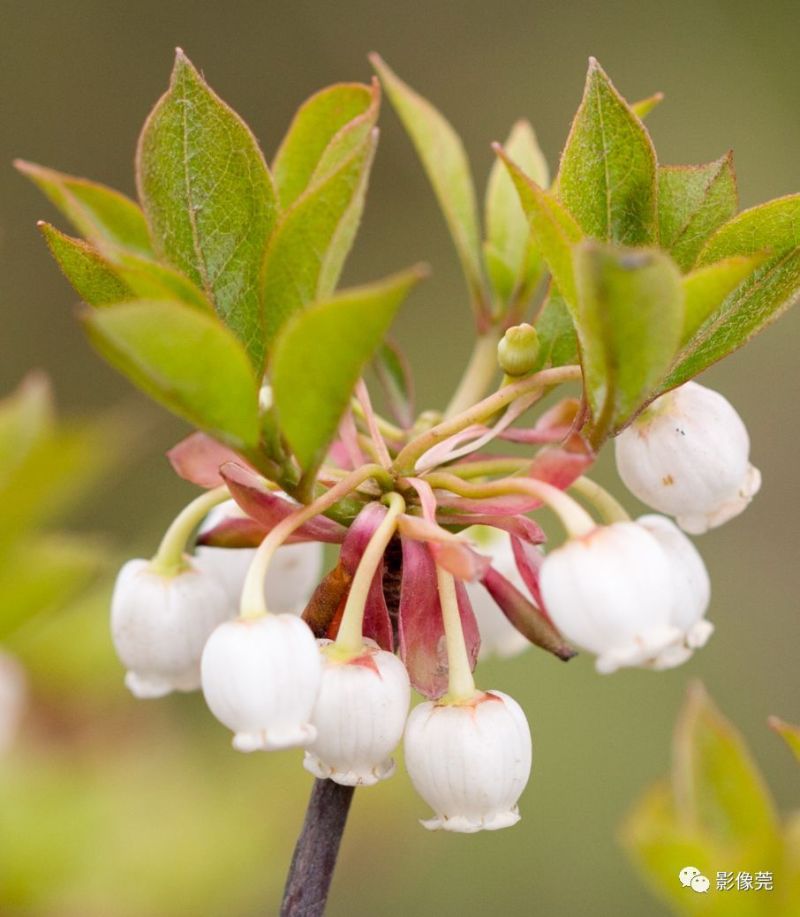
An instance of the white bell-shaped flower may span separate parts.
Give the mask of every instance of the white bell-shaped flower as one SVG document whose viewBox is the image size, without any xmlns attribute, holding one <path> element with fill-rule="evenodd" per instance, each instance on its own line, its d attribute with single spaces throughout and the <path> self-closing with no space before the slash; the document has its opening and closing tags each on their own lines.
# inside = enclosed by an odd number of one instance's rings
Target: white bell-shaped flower
<svg viewBox="0 0 800 917">
<path fill-rule="evenodd" d="M 636 522 L 655 537 L 668 557 L 672 571 L 673 606 L 670 621 L 685 634 L 683 641 L 661 654 L 661 667 L 665 668 L 680 664 L 691 656 L 693 650 L 704 646 L 714 629 L 712 624 L 704 618 L 710 599 L 710 579 L 702 558 L 693 544 L 671 520 L 663 516 L 652 514 L 640 517 Z"/>
<path fill-rule="evenodd" d="M 323 663 L 322 682 L 311 719 L 318 736 L 306 749 L 304 767 L 318 777 L 349 786 L 369 786 L 391 776 L 395 769 L 392 753 L 402 738 L 410 701 L 410 682 L 405 666 L 394 654 L 382 650 L 372 641 L 366 641 L 363 653 L 354 658 L 342 659 L 325 648 L 333 646 L 332 641 L 320 641 Z"/>
<path fill-rule="evenodd" d="M 744 510 L 759 489 L 761 482 L 760 472 L 749 462 L 749 438 L 744 423 L 729 402 L 718 393 L 692 381 L 656 399 L 642 415 L 616 438 L 616 465 L 621 478 L 630 491 L 646 504 L 659 511 L 675 517 L 682 529 L 693 534 L 700 534 L 729 520 Z"/>
<path fill-rule="evenodd" d="M 276 552 L 269 566 L 264 587 L 268 607 L 275 613 L 302 613 L 321 576 L 324 550 L 322 544 L 315 542 L 282 545 Z M 246 548 L 222 548 L 206 546 L 198 546 L 195 552 L 197 564 L 217 577 L 229 594 L 231 602 L 237 611 L 247 571 L 256 553 L 256 549 Z M 236 502 L 230 499 L 211 510 L 200 529 L 200 533 L 208 531 L 227 519 L 245 516 Z"/>
<path fill-rule="evenodd" d="M 478 625 L 481 637 L 480 659 L 495 656 L 502 658 L 510 658 L 520 654 L 532 645 L 510 622 L 486 589 L 480 583 L 467 581 L 465 585 Z M 517 568 L 509 535 L 495 528 L 484 526 L 473 526 L 465 531 L 464 535 L 476 542 L 480 551 L 491 558 L 492 566 L 507 579 L 526 597 L 530 599 L 530 594 Z"/>
<path fill-rule="evenodd" d="M 583 536 L 571 539 L 547 555 L 540 571 L 540 586 L 546 609 L 556 626 L 568 640 L 597 655 L 596 668 L 607 674 L 623 666 L 661 666 L 673 648 L 683 641 L 684 633 L 672 620 L 676 597 L 672 564 L 657 538 L 642 526 L 633 522 L 619 522 L 606 526 L 599 526 Z"/>
<path fill-rule="evenodd" d="M 269 615 L 250 618 L 238 618 L 220 625 L 209 638 L 202 655 L 202 688 L 207 703 L 214 716 L 234 732 L 233 746 L 240 751 L 270 750 L 305 745 L 314 740 L 316 731 L 310 720 L 321 682 L 322 665 L 316 641 L 308 625 L 293 614 Z"/>
<path fill-rule="evenodd" d="M 425 828 L 465 833 L 504 828 L 515 824 L 520 818 L 517 802 L 528 781 L 532 758 L 531 734 L 524 712 L 512 698 L 498 691 L 479 692 L 472 701 L 464 704 L 422 703 L 412 710 L 406 725 L 404 747 L 406 767 L 415 789 L 434 811 L 434 817 L 421 822 Z"/>
<path fill-rule="evenodd" d="M 0 649 L 0 755 L 4 754 L 12 747 L 17 735 L 25 708 L 27 696 L 27 681 L 23 667 L 14 657 Z"/>
<path fill-rule="evenodd" d="M 215 577 L 200 569 L 187 558 L 186 568 L 177 574 L 166 576 L 156 571 L 149 560 L 139 559 L 128 560 L 118 575 L 111 602 L 111 627 L 113 643 L 120 659 L 127 669 L 125 684 L 136 697 L 157 698 L 174 691 L 191 691 L 200 687 L 200 660 L 204 645 L 215 628 L 233 614 L 228 596 Z"/>
</svg>

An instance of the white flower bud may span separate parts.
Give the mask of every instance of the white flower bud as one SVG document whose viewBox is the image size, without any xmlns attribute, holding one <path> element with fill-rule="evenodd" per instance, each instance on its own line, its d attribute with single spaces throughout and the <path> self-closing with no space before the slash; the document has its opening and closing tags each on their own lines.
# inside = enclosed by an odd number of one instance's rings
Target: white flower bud
<svg viewBox="0 0 800 917">
<path fill-rule="evenodd" d="M 285 545 L 278 548 L 270 564 L 265 581 L 265 596 L 269 609 L 275 613 L 302 613 L 321 576 L 324 550 L 322 544 L 313 542 Z M 235 612 L 238 608 L 246 574 L 257 549 L 245 548 L 225 548 L 198 546 L 195 553 L 197 564 L 217 577 L 228 593 Z M 208 531 L 228 518 L 242 517 L 244 513 L 234 501 L 229 500 L 214 508 L 209 514 L 201 527 L 200 532 Z"/>
<path fill-rule="evenodd" d="M 619 474 L 628 489 L 642 501 L 660 512 L 675 516 L 682 529 L 693 534 L 700 534 L 729 520 L 744 510 L 759 489 L 761 481 L 760 473 L 749 461 L 749 438 L 743 422 L 729 402 L 721 394 L 690 381 L 655 400 L 645 412 L 616 438 L 616 461 Z"/>
<path fill-rule="evenodd" d="M 369 786 L 392 775 L 396 766 L 390 756 L 402 738 L 410 701 L 410 682 L 405 666 L 394 654 L 379 649 L 373 641 L 368 641 L 363 654 L 343 661 L 323 648 L 334 645 L 328 640 L 319 642 L 323 651 L 322 683 L 311 721 L 317 731 L 317 738 L 306 749 L 304 767 L 318 777 L 349 786 Z"/>
<path fill-rule="evenodd" d="M 704 618 L 710 599 L 710 580 L 704 562 L 694 545 L 672 521 L 665 517 L 653 514 L 640 517 L 637 522 L 654 536 L 666 554 L 672 569 L 673 606 L 670 621 L 685 634 L 682 643 L 673 647 L 671 653 L 662 653 L 662 668 L 680 664 L 691 656 L 693 650 L 704 646 L 714 629 L 712 624 Z"/>
<path fill-rule="evenodd" d="M 423 827 L 464 833 L 505 828 L 519 821 L 517 802 L 528 781 L 531 767 L 532 753 L 530 730 L 522 709 L 512 698 L 498 691 L 479 693 L 470 703 L 456 705 L 428 702 L 418 705 L 410 714 L 406 727 L 404 745 L 406 767 L 415 789 L 434 811 L 435 817 L 422 822 Z"/>
<path fill-rule="evenodd" d="M 302 619 L 290 614 L 270 615 L 251 618 L 239 618 L 220 625 L 209 638 L 202 655 L 202 686 L 206 701 L 214 716 L 235 733 L 233 744 L 238 751 L 272 750 L 307 744 L 315 739 L 316 731 L 310 721 L 320 686 L 322 667 L 319 651 L 311 630 Z"/>
<path fill-rule="evenodd" d="M 673 585 L 673 565 L 655 536 L 635 522 L 620 522 L 605 526 L 599 526 L 586 535 L 570 540 L 547 555 L 540 571 L 540 586 L 546 609 L 558 629 L 571 641 L 597 655 L 596 668 L 604 674 L 623 666 L 661 666 L 665 660 L 660 656 L 683 641 L 683 632 L 672 620 L 677 595 Z"/>
<path fill-rule="evenodd" d="M 480 659 L 496 656 L 502 658 L 511 658 L 530 648 L 532 644 L 513 626 L 486 589 L 480 583 L 467 581 L 465 585 L 479 628 L 481 638 Z M 507 533 L 485 526 L 473 526 L 466 530 L 465 535 L 476 541 L 480 551 L 491 558 L 492 566 L 515 586 L 525 596 L 530 599 L 530 594 L 517 568 L 510 539 Z"/>
<path fill-rule="evenodd" d="M 23 667 L 15 658 L 0 649 L 0 755 L 4 754 L 12 747 L 17 735 L 24 710 L 27 696 L 27 681 Z"/>
<path fill-rule="evenodd" d="M 200 687 L 200 657 L 206 641 L 217 625 L 231 617 L 232 611 L 227 594 L 214 577 L 199 569 L 187 559 L 188 568 L 173 576 L 165 576 L 155 571 L 148 560 L 135 559 L 127 562 L 118 575 L 111 602 L 111 627 L 113 643 L 120 659 L 127 669 L 125 684 L 138 698 L 157 698 L 174 691 L 191 691 Z"/>
</svg>

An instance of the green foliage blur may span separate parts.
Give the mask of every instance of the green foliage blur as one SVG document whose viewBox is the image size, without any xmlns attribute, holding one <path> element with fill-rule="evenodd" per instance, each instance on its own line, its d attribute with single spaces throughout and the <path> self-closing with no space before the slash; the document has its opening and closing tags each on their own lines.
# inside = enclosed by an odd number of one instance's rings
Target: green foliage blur
<svg viewBox="0 0 800 917">
<path fill-rule="evenodd" d="M 20 154 L 133 192 L 130 153 L 142 120 L 159 94 L 176 45 L 182 45 L 264 141 L 274 146 L 297 105 L 313 91 L 338 79 L 368 79 L 367 52 L 376 49 L 447 114 L 464 138 L 481 183 L 494 163 L 488 142 L 503 139 L 519 116 L 531 119 L 554 172 L 569 120 L 579 101 L 587 55 L 599 57 L 629 99 L 663 89 L 668 99 L 647 118 L 664 161 L 710 162 L 734 146 L 743 206 L 800 189 L 796 153 L 800 140 L 792 4 L 781 0 L 754 7 L 743 0 L 663 3 L 510 2 L 498 7 L 480 3 L 242 2 L 228 9 L 212 4 L 83 0 L 59 6 L 12 1 L 3 5 L 0 56 L 3 163 Z M 799 312 L 701 380 L 723 391 L 747 421 L 765 487 L 745 516 L 699 543 L 711 572 L 716 635 L 688 666 L 666 673 L 631 671 L 600 679 L 585 658 L 565 666 L 536 652 L 480 666 L 482 685 L 511 692 L 526 708 L 534 736 L 534 768 L 517 829 L 471 837 L 428 835 L 415 822 L 427 814 L 402 771 L 387 784 L 358 793 L 329 907 L 331 915 L 577 914 L 658 916 L 669 911 L 641 882 L 614 838 L 621 815 L 665 767 L 671 730 L 689 677 L 699 675 L 746 736 L 782 810 L 797 806 L 796 768 L 763 724 L 772 712 L 798 722 L 796 511 L 798 506 L 796 397 Z M 18 744 L 0 764 L 0 912 L 28 917 L 251 915 L 277 899 L 310 785 L 298 751 L 268 756 L 238 756 L 197 695 L 144 704 L 127 697 L 107 633 L 108 578 L 71 607 L 16 632 L 12 648 L 27 667 L 32 699 Z M 398 339 L 413 358 L 420 404 L 444 405 L 468 352 L 472 321 L 446 230 L 407 138 L 386 109 L 365 221 L 344 279 L 357 284 L 423 258 L 436 273 L 395 324 Z M 9 392 L 32 365 L 47 369 L 67 410 L 104 412 L 130 396 L 130 389 L 89 351 L 72 315 L 74 300 L 37 237 L 34 221 L 55 215 L 9 167 L 0 168 L 0 391 Z M 166 524 L 193 491 L 173 477 L 161 454 L 187 431 L 140 400 L 137 405 L 149 420 L 138 454 L 99 496 L 73 511 L 75 527 L 112 535 L 120 557 L 151 554 Z M 722 849 L 707 861 L 710 872 L 739 869 Z M 47 464 L 54 473 L 65 465 L 61 449 Z M 17 524 L 2 504 L 3 532 Z"/>
</svg>

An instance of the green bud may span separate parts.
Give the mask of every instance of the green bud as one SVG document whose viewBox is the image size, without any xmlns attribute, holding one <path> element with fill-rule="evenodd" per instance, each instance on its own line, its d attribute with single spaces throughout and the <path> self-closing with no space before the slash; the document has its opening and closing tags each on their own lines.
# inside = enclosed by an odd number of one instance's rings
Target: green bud
<svg viewBox="0 0 800 917">
<path fill-rule="evenodd" d="M 535 365 L 539 348 L 539 342 L 538 335 L 534 327 L 529 324 L 523 323 L 509 328 L 499 343 L 497 352 L 499 366 L 507 375 L 512 377 L 523 376 L 532 371 Z"/>
</svg>

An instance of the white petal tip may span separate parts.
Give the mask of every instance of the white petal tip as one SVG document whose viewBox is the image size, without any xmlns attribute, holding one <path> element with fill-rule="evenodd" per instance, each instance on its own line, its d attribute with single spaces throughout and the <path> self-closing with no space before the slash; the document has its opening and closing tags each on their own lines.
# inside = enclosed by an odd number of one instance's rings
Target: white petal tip
<svg viewBox="0 0 800 917">
<path fill-rule="evenodd" d="M 304 768 L 315 776 L 321 779 L 329 779 L 336 783 L 346 786 L 363 787 L 372 786 L 390 777 L 394 774 L 396 767 L 393 759 L 389 759 L 370 769 L 360 770 L 341 770 L 326 764 L 318 757 L 310 752 L 306 752 L 303 764 Z"/>
<path fill-rule="evenodd" d="M 164 679 L 157 676 L 143 675 L 130 671 L 125 674 L 124 682 L 129 691 L 138 699 L 156 699 L 164 697 L 177 690 L 191 690 L 195 688 L 181 688 Z"/>
<path fill-rule="evenodd" d="M 257 751 L 265 751 L 280 750 L 295 747 L 302 747 L 314 741 L 317 735 L 315 727 L 310 724 L 303 724 L 294 728 L 266 730 L 236 733 L 232 741 L 233 748 L 238 751 L 246 753 Z"/>
<path fill-rule="evenodd" d="M 429 831 L 442 830 L 457 833 L 476 833 L 483 830 L 498 830 L 515 825 L 521 817 L 516 806 L 512 809 L 504 812 L 495 813 L 489 816 L 470 817 L 464 816 L 456 816 L 450 817 L 439 815 L 427 820 L 420 820 L 420 824 Z"/>
</svg>

